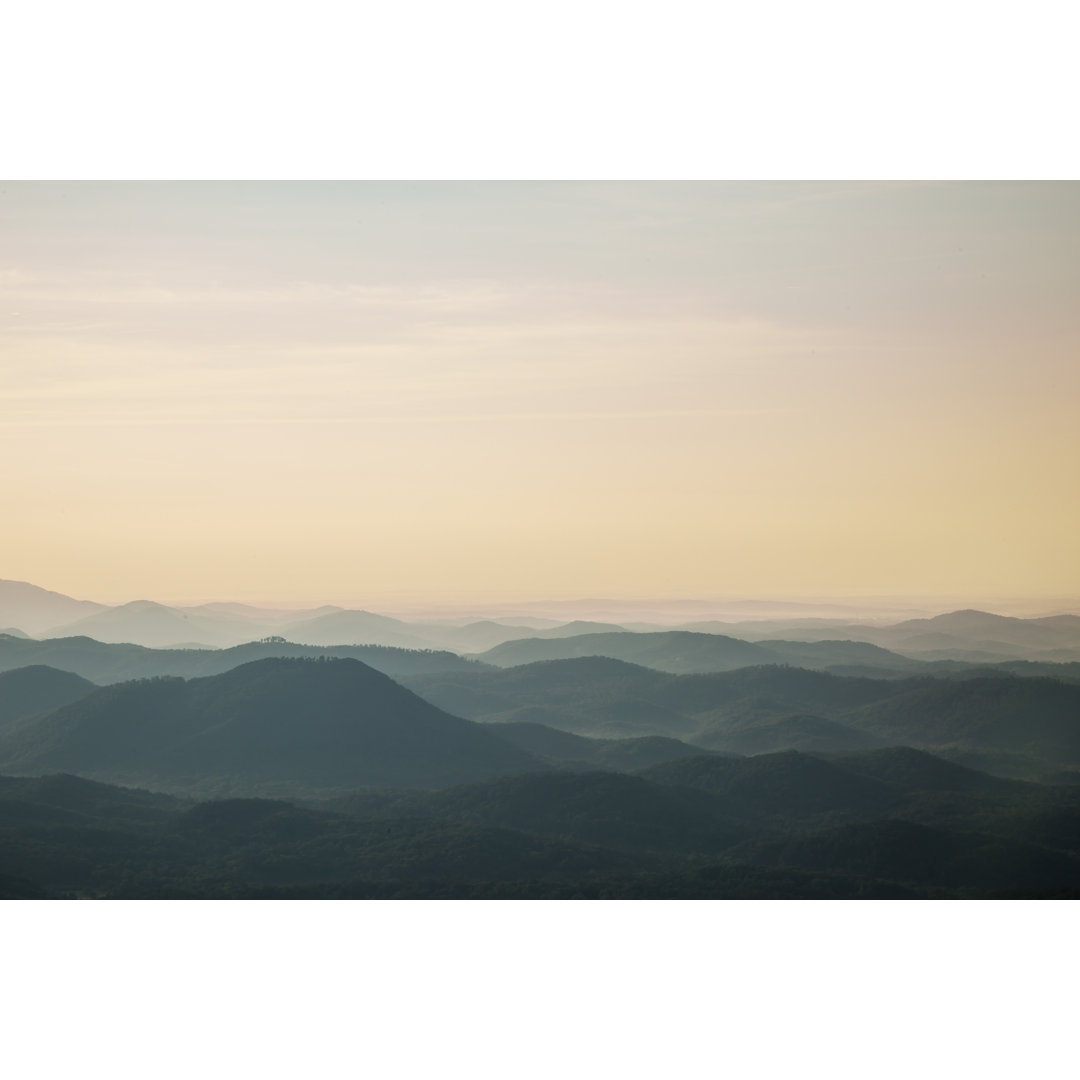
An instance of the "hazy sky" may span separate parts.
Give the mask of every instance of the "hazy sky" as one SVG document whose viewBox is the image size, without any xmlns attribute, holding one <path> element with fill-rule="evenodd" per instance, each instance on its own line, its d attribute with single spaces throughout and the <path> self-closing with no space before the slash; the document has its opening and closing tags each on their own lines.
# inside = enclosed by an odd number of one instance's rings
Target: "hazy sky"
<svg viewBox="0 0 1080 1080">
<path fill-rule="evenodd" d="M 678 183 L 3 183 L 0 189 L 0 503 L 4 509 L 0 574 L 89 599 L 302 601 L 368 604 L 591 597 L 1080 596 L 1080 184 Z"/>
</svg>

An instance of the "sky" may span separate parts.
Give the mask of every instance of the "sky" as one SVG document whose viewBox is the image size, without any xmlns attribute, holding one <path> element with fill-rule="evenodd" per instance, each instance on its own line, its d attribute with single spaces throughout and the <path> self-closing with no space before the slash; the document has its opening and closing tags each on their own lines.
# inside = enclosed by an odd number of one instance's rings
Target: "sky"
<svg viewBox="0 0 1080 1080">
<path fill-rule="evenodd" d="M 0 498 L 4 511 L 0 575 L 101 602 L 227 600 L 381 607 L 608 597 L 1064 599 L 1080 598 L 1080 183 L 300 182 L 12 182 L 0 184 Z"/>
</svg>

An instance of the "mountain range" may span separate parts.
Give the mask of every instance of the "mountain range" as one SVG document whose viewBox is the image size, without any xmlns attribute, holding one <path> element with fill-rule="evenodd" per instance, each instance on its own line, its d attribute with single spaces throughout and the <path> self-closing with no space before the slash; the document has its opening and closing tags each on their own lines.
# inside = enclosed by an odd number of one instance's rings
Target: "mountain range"
<svg viewBox="0 0 1080 1080">
<path fill-rule="evenodd" d="M 294 643 L 319 646 L 349 644 L 379 645 L 409 649 L 452 649 L 459 652 L 477 652 L 518 637 L 555 637 L 622 629 L 610 624 L 582 621 L 536 626 L 546 620 L 526 619 L 522 623 L 485 619 L 460 622 L 408 621 L 363 610 L 351 610 L 329 605 L 305 611 L 262 609 L 243 604 L 214 603 L 188 607 L 170 606 L 144 599 L 114 606 L 76 600 L 24 582 L 0 581 L 0 632 L 43 638 L 89 637 L 102 642 L 136 644 L 156 648 L 227 648 L 267 636 L 284 636 Z"/>
<path fill-rule="evenodd" d="M 777 611 L 751 624 L 620 625 L 601 619 L 545 620 L 534 615 L 421 621 L 329 606 L 301 612 L 224 603 L 177 609 L 146 600 L 108 608 L 23 584 L 0 581 L 0 692 L 0 896 L 29 899 L 60 896 L 616 898 L 1080 896 L 1080 618 L 1066 615 L 1020 620 L 970 610 L 873 626 Z"/>
<path fill-rule="evenodd" d="M 43 665 L 73 672 L 100 684 L 158 676 L 196 677 L 222 673 L 247 662 L 276 657 L 305 659 L 330 658 L 348 658 L 360 660 L 389 675 L 395 675 L 471 670 L 476 664 L 453 653 L 444 651 L 408 650 L 376 645 L 323 647 L 299 645 L 280 638 L 270 638 L 225 649 L 154 649 L 139 645 L 105 643 L 86 637 L 37 640 L 0 635 L 0 672 L 30 665 Z"/>
<path fill-rule="evenodd" d="M 350 789 L 373 785 L 436 786 L 541 767 L 540 758 L 495 736 L 483 726 L 447 714 L 356 659 L 302 660 L 277 658 L 247 663 L 220 675 L 200 679 L 160 678 L 122 683 L 97 690 L 32 721 L 10 726 L 0 737 L 0 769 L 17 774 L 68 771 L 95 779 L 153 785 L 161 789 L 229 791 L 293 785 L 309 789 Z"/>
<path fill-rule="evenodd" d="M 927 749 L 1002 775 L 1028 777 L 1080 769 L 1080 685 L 1051 679 L 970 673 L 966 677 L 891 679 L 845 676 L 790 667 L 763 666 L 706 675 L 672 675 L 609 658 L 587 657 L 569 660 L 540 662 L 499 670 L 476 667 L 466 671 L 405 677 L 404 682 L 423 697 L 458 715 L 485 722 L 531 722 L 591 737 L 668 736 L 711 750 L 747 754 L 793 749 L 817 752 L 839 752 L 900 744 Z"/>
<path fill-rule="evenodd" d="M 180 607 L 144 600 L 113 606 L 75 599 L 22 582 L 0 580 L 0 633 L 50 638 L 87 636 L 103 642 L 139 644 L 153 648 L 206 647 L 226 648 L 273 635 L 304 645 L 383 645 L 398 648 L 448 650 L 463 654 L 486 654 L 491 663 L 511 662 L 510 657 L 552 658 L 586 654 L 531 644 L 520 654 L 496 651 L 506 643 L 532 639 L 541 643 L 586 635 L 594 637 L 591 647 L 624 650 L 614 655 L 640 663 L 650 647 L 645 644 L 612 645 L 597 639 L 601 635 L 642 636 L 681 632 L 718 637 L 747 644 L 774 645 L 772 662 L 797 655 L 801 643 L 807 666 L 881 665 L 882 670 L 905 670 L 904 663 L 946 661 L 983 664 L 1005 661 L 1080 662 L 1080 616 L 1068 614 L 1023 619 L 967 610 L 887 624 L 799 615 L 800 605 L 767 604 L 726 605 L 733 611 L 755 612 L 755 620 L 731 622 L 712 620 L 667 625 L 629 620 L 625 622 L 576 617 L 564 622 L 536 618 L 524 604 L 518 613 L 447 619 L 407 619 L 330 605 L 300 611 L 225 603 Z M 678 663 L 729 663 L 737 646 L 726 645 L 728 659 L 709 659 L 702 645 Z M 563 606 L 570 613 L 590 612 L 589 602 Z M 839 642 L 847 643 L 847 653 L 832 657 Z M 771 662 L 759 654 L 754 663 Z"/>
<path fill-rule="evenodd" d="M 97 686 L 71 673 L 38 665 L 0 673 L 0 770 L 18 773 L 64 770 L 112 782 L 139 783 L 170 790 L 244 794 L 278 791 L 445 784 L 459 777 L 499 775 L 524 769 L 600 767 L 624 771 L 693 755 L 757 755 L 779 751 L 842 753 L 905 744 L 997 774 L 1011 777 L 1080 779 L 1080 685 L 1040 678 L 872 679 L 773 666 L 706 675 L 673 675 L 597 656 L 493 670 L 465 664 L 464 669 L 391 678 L 358 660 L 323 656 L 317 659 L 271 658 L 243 663 L 220 674 L 196 678 L 162 677 Z"/>
<path fill-rule="evenodd" d="M 997 780 L 912 750 L 881 750 L 824 760 L 792 752 L 745 759 L 689 758 L 628 775 L 608 772 L 528 772 L 435 791 L 386 791 L 304 803 L 248 798 L 201 802 L 69 776 L 0 777 L 0 897 L 249 898 L 931 898 L 1080 895 L 1080 789 Z"/>
<path fill-rule="evenodd" d="M 683 676 L 598 656 L 496 668 L 453 657 L 460 668 L 401 676 L 409 687 L 353 657 L 333 658 L 315 649 L 316 659 L 267 657 L 206 676 L 139 679 L 99 687 L 68 671 L 33 665 L 0 673 L 0 893 L 11 897 L 98 896 L 819 897 L 951 897 L 1080 894 L 1080 685 L 1023 677 L 865 678 L 774 665 Z M 408 658 L 430 654 L 384 650 Z"/>
</svg>

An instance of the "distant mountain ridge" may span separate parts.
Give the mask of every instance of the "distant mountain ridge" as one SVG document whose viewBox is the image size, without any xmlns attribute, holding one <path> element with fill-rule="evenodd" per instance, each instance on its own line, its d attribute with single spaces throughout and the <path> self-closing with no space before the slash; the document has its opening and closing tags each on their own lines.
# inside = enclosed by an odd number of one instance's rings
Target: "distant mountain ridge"
<svg viewBox="0 0 1080 1080">
<path fill-rule="evenodd" d="M 750 644 L 776 644 L 771 661 L 783 660 L 781 642 L 792 655 L 796 645 L 863 642 L 865 649 L 828 662 L 834 667 L 845 663 L 901 670 L 902 661 L 998 662 L 1007 660 L 1061 663 L 1080 662 L 1080 615 L 1065 614 L 1023 619 L 975 610 L 964 610 L 890 623 L 852 621 L 858 609 L 834 604 L 830 616 L 807 616 L 804 612 L 826 610 L 819 605 L 776 602 L 746 602 L 726 605 L 734 613 L 770 616 L 730 624 L 713 619 L 688 623 L 611 622 L 604 613 L 624 609 L 629 621 L 635 606 L 594 600 L 562 604 L 569 622 L 537 618 L 526 603 L 520 616 L 446 619 L 403 618 L 329 605 L 302 611 L 221 602 L 176 607 L 145 599 L 115 606 L 77 600 L 24 582 L 0 581 L 0 627 L 36 636 L 63 637 L 86 635 L 102 641 L 159 647 L 229 647 L 273 635 L 306 645 L 383 645 L 402 648 L 444 649 L 471 655 L 522 639 L 543 640 L 602 634 L 702 633 Z M 821 667 L 833 646 L 809 653 L 802 662 Z M 553 658 L 565 653 L 540 653 L 532 645 L 530 659 Z M 760 653 L 754 663 L 769 663 Z M 504 663 L 501 654 L 490 661 Z M 873 645 L 885 651 L 874 655 Z M 688 611 L 702 604 L 687 604 Z"/>
<path fill-rule="evenodd" d="M 88 601 L 77 600 L 63 594 L 44 589 L 26 582 L 0 579 L 0 625 L 9 625 L 29 634 L 37 634 L 63 622 L 80 619 L 106 609 L 106 605 Z"/>
<path fill-rule="evenodd" d="M 761 643 L 780 637 L 811 641 L 837 638 L 874 644 L 917 660 L 956 660 L 974 662 L 1009 660 L 1040 660 L 1052 662 L 1080 661 L 1080 616 L 1067 614 L 1024 619 L 968 609 L 925 618 L 905 620 L 892 625 L 853 624 L 829 620 L 772 621 L 734 626 L 714 625 L 713 629 L 746 636 L 750 640 Z"/>
<path fill-rule="evenodd" d="M 1051 679 L 1004 676 L 890 679 L 859 677 L 781 666 L 748 667 L 710 674 L 674 675 L 608 658 L 583 657 L 508 667 L 405 677 L 404 681 L 420 695 L 459 715 L 485 722 L 530 721 L 575 734 L 601 738 L 658 735 L 672 737 L 702 748 L 740 754 L 756 754 L 795 749 L 829 754 L 898 744 L 927 749 L 999 775 L 1029 777 L 1080 768 L 1080 685 Z"/>
<path fill-rule="evenodd" d="M 602 656 L 642 665 L 675 674 L 709 673 L 777 663 L 791 663 L 801 667 L 825 669 L 831 666 L 871 664 L 883 669 L 901 672 L 918 670 L 919 664 L 870 643 L 841 641 L 795 642 L 769 640 L 753 643 L 723 635 L 674 630 L 662 632 L 584 634 L 568 638 L 550 639 L 531 638 L 507 642 L 479 655 L 478 660 L 504 667 L 541 661 L 591 656 Z"/>
<path fill-rule="evenodd" d="M 580 621 L 546 626 L 551 621 L 525 617 L 520 624 L 507 620 L 482 620 L 467 622 L 408 621 L 367 611 L 329 605 L 306 611 L 256 608 L 250 605 L 220 602 L 188 606 L 167 605 L 144 599 L 113 606 L 77 600 L 23 582 L 0 581 L 0 625 L 9 622 L 11 631 L 49 638 L 87 636 L 106 643 L 143 645 L 149 647 L 230 647 L 270 635 L 284 636 L 297 643 L 311 645 L 380 645 L 406 649 L 447 648 L 460 652 L 483 650 L 508 640 L 530 636 L 565 636 L 601 630 L 622 631 L 620 626 Z"/>
<path fill-rule="evenodd" d="M 448 651 L 408 650 L 384 646 L 348 646 L 322 647 L 301 645 L 274 637 L 224 649 L 155 649 L 133 644 L 105 643 L 86 637 L 34 640 L 0 636 L 0 671 L 33 665 L 46 665 L 75 673 L 101 684 L 158 676 L 198 677 L 219 674 L 250 661 L 275 657 L 309 658 L 328 657 L 358 659 L 391 676 L 411 674 L 472 670 L 477 664 Z"/>
<path fill-rule="evenodd" d="M 150 601 L 136 601 L 93 613 L 72 623 L 52 628 L 44 636 L 48 638 L 85 636 L 107 643 L 139 644 L 153 648 L 186 645 L 216 645 L 234 643 L 235 631 L 233 622 L 222 617 L 193 615 Z"/>
</svg>

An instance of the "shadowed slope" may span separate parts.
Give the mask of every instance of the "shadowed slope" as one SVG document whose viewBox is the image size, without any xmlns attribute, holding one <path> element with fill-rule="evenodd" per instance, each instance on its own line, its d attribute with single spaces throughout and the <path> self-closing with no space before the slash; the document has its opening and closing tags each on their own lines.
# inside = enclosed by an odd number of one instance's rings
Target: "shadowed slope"
<svg viewBox="0 0 1080 1080">
<path fill-rule="evenodd" d="M 215 677 L 189 681 L 162 679 L 111 686 L 28 725 L 0 742 L 5 770 L 28 773 L 61 769 L 112 780 L 167 781 L 179 787 L 225 777 L 240 786 L 262 781 L 281 781 L 318 788 L 376 785 L 439 786 L 539 767 L 534 756 L 493 736 L 481 727 L 443 712 L 362 663 L 350 660 L 316 662 L 278 659 L 252 663 Z"/>
<path fill-rule="evenodd" d="M 34 665 L 0 673 L 0 731 L 10 728 L 31 717 L 52 711 L 98 690 L 97 685 L 75 674 L 41 665 Z"/>
<path fill-rule="evenodd" d="M 812 836 L 751 841 L 732 850 L 731 857 L 778 869 L 818 870 L 905 883 L 967 889 L 971 895 L 1011 888 L 1080 887 L 1080 861 L 1072 855 L 1013 840 L 933 828 L 907 821 L 888 820 L 847 825 Z"/>
<path fill-rule="evenodd" d="M 615 739 L 600 739 L 581 736 L 548 727 L 540 723 L 524 722 L 504 722 L 490 725 L 492 733 L 520 747 L 554 762 L 580 767 L 587 766 L 618 771 L 636 771 L 658 763 L 710 752 L 675 739 L 659 736 L 649 736 Z"/>
<path fill-rule="evenodd" d="M 716 801 L 699 792 L 670 790 L 639 777 L 614 773 L 551 773 L 506 777 L 493 781 L 449 790 L 424 798 L 424 813 L 562 838 L 566 840 L 626 848 L 673 852 L 719 852 L 747 835 L 745 827 L 723 819 Z"/>
<path fill-rule="evenodd" d="M 940 681 L 876 703 L 861 710 L 850 722 L 891 742 L 956 752 L 991 752 L 1023 769 L 1023 761 L 1030 761 L 1035 771 L 1079 767 L 1080 763 L 1080 687 L 1048 679 L 982 678 L 957 681 Z M 984 768 L 992 768 L 993 759 L 975 763 Z"/>
<path fill-rule="evenodd" d="M 897 803 L 897 794 L 886 785 L 871 778 L 855 775 L 827 761 L 793 751 L 737 759 L 714 757 L 690 758 L 659 765 L 642 771 L 639 775 L 657 784 L 707 792 L 716 797 L 726 814 L 740 818 L 783 817 L 801 819 L 829 813 L 853 813 L 861 816 L 885 814 Z"/>
</svg>

